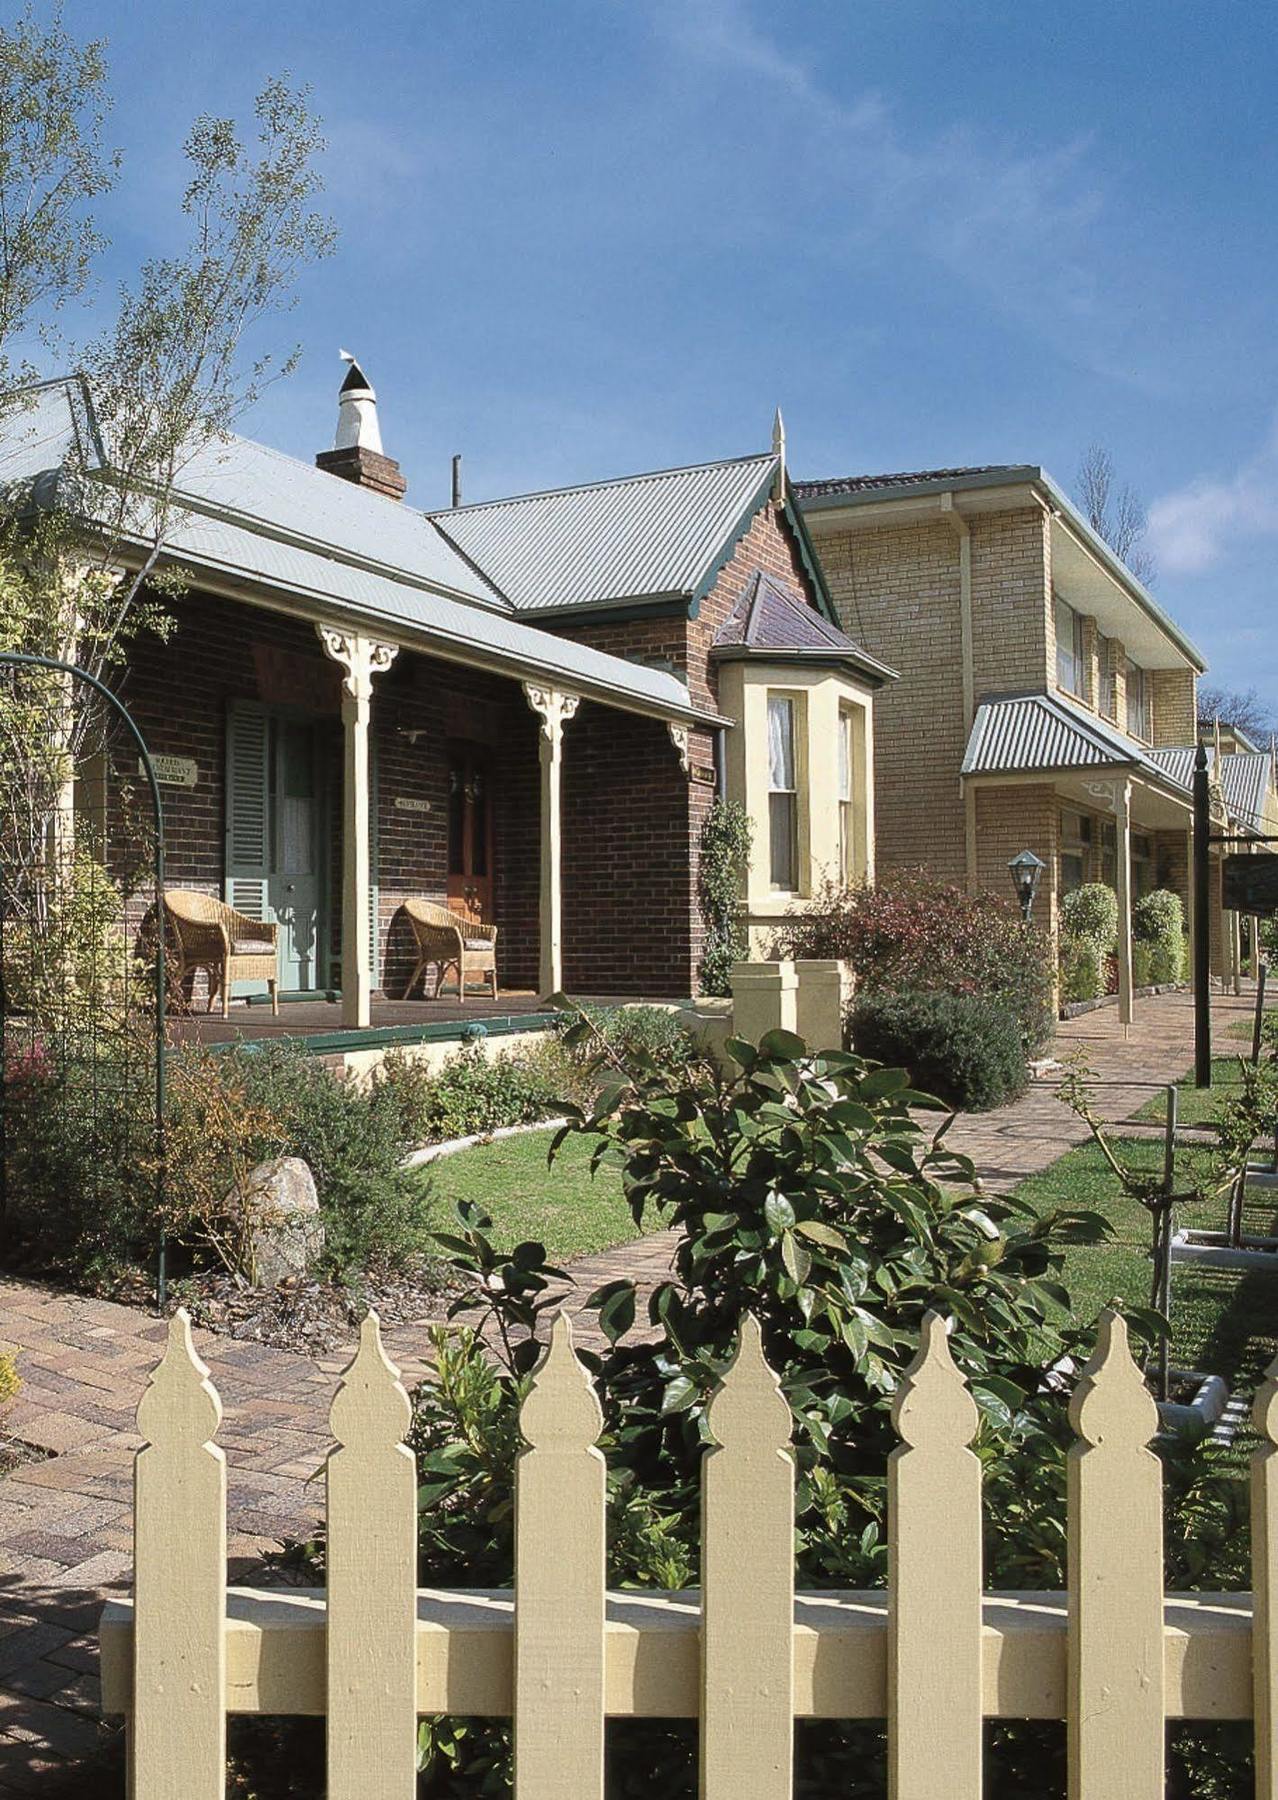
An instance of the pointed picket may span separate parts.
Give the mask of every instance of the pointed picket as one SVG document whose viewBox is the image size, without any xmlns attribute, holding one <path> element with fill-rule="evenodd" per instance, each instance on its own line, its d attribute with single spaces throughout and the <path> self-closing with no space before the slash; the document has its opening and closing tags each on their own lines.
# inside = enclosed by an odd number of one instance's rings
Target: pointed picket
<svg viewBox="0 0 1278 1800">
<path fill-rule="evenodd" d="M 224 1452 L 212 1441 L 221 1423 L 221 1404 L 206 1367 L 194 1350 L 188 1313 L 180 1308 L 170 1322 L 167 1346 L 142 1395 L 137 1414 L 138 1429 L 147 1442 L 135 1458 L 134 1699 L 129 1743 L 131 1800 L 223 1800 L 226 1779 L 225 1666 L 226 1477 Z"/>
<path fill-rule="evenodd" d="M 789 1447 L 792 1430 L 791 1410 L 764 1358 L 759 1324 L 752 1317 L 743 1320 L 737 1352 L 709 1408 L 708 1421 L 714 1443 L 705 1456 L 702 1475 L 701 1800 L 790 1800 L 793 1762 L 794 1464 Z"/>
<path fill-rule="evenodd" d="M 1123 1319 L 1109 1310 L 1101 1316 L 1097 1346 L 1074 1392 L 1069 1415 L 1079 1441 L 1068 1456 L 1069 1638 L 1069 1793 L 1072 1800 L 1164 1800 L 1164 1593 L 1160 1463 L 1148 1445 L 1158 1425 L 1158 1411 L 1130 1351 Z"/>
<path fill-rule="evenodd" d="M 605 1462 L 595 1443 L 604 1423 L 593 1385 L 573 1350 L 571 1321 L 561 1312 L 519 1417 L 526 1448 L 516 1464 L 515 1618 L 514 1631 L 514 1800 L 602 1800 L 604 1785 L 606 1518 Z"/>
<path fill-rule="evenodd" d="M 411 1800 L 416 1791 L 416 1478 L 413 1454 L 402 1441 L 412 1420 L 410 1400 L 381 1344 L 378 1315 L 370 1311 L 363 1324 L 357 1353 L 343 1374 L 331 1407 L 330 1426 L 338 1445 L 327 1458 L 327 1792 L 331 1800 Z"/>
<path fill-rule="evenodd" d="M 903 1443 L 888 1459 L 888 1509 L 890 1580 L 888 1668 L 889 1792 L 892 1800 L 930 1800 L 943 1792 L 949 1800 L 981 1800 L 983 1728 L 981 1464 L 969 1446 L 979 1423 L 979 1411 L 950 1353 L 944 1318 L 933 1311 L 924 1318 L 920 1348 L 895 1398 L 892 1421 Z"/>
<path fill-rule="evenodd" d="M 1254 1425 L 1263 1442 L 1253 1456 L 1251 1471 L 1251 1537 L 1253 1604 L 1253 1697 L 1255 1748 L 1255 1800 L 1278 1800 L 1278 1677 L 1278 1359 L 1274 1360 L 1257 1392 L 1253 1412 Z"/>
</svg>

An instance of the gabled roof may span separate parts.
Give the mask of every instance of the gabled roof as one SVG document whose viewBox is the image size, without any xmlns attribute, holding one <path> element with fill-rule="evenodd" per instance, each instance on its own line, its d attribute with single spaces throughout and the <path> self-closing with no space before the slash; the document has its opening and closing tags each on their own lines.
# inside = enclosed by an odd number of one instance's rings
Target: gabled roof
<svg viewBox="0 0 1278 1800">
<path fill-rule="evenodd" d="M 845 663 L 880 683 L 895 678 L 895 672 L 863 651 L 851 638 L 817 611 L 794 589 L 763 569 L 756 569 L 748 580 L 736 608 L 717 633 L 710 655 L 720 661 L 756 656 L 771 661 L 804 660 Z"/>
<path fill-rule="evenodd" d="M 1054 694 L 1035 693 L 983 701 L 977 709 L 960 773 L 969 775 L 1063 771 L 1109 767 L 1132 768 L 1164 778 L 1168 775 L 1144 747 L 1112 726 Z"/>
<path fill-rule="evenodd" d="M 743 525 L 757 509 L 776 476 L 777 459 L 770 453 L 661 471 L 586 485 L 508 498 L 434 513 L 430 516 L 457 548 L 488 576 L 517 612 L 550 612 L 666 599 L 695 601 L 713 579 Z"/>
<path fill-rule="evenodd" d="M 1248 751 L 1244 752 L 1221 752 L 1220 784 L 1227 810 L 1236 820 L 1260 830 L 1269 810 L 1267 803 L 1274 777 L 1272 760 L 1269 752 Z M 1177 784 L 1191 791 L 1195 746 L 1155 748 L 1149 755 Z M 1215 770 L 1215 747 L 1207 746 L 1208 769 Z"/>
</svg>

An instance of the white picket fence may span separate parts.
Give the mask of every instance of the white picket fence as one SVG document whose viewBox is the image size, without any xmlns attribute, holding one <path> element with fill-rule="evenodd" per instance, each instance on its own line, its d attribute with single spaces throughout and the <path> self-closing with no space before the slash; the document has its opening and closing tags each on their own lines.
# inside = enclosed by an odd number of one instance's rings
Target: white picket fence
<svg viewBox="0 0 1278 1800">
<path fill-rule="evenodd" d="M 709 1409 L 714 1446 L 704 1459 L 701 1590 L 675 1593 L 605 1591 L 605 1473 L 597 1399 L 561 1318 L 522 1413 L 513 1593 L 416 1589 L 416 1478 L 405 1436 L 410 1404 L 371 1315 L 333 1403 L 327 1477 L 328 1591 L 226 1589 L 225 1456 L 215 1443 L 221 1405 L 180 1313 L 139 1408 L 133 1601 L 107 1606 L 101 1632 L 104 1711 L 128 1716 L 132 1800 L 224 1800 L 226 1714 L 326 1715 L 329 1800 L 411 1800 L 418 1715 L 443 1713 L 514 1718 L 516 1800 L 602 1800 L 606 1718 L 698 1719 L 704 1800 L 791 1800 L 794 1719 L 887 1720 L 892 1800 L 980 1800 L 984 1719 L 1067 1719 L 1071 1800 L 1163 1800 L 1165 1719 L 1255 1719 L 1256 1795 L 1278 1800 L 1278 1730 L 1274 1701 L 1278 1615 L 1278 1363 L 1259 1395 L 1255 1415 L 1264 1440 L 1253 1470 L 1253 1594 L 1163 1594 L 1160 1464 L 1148 1446 L 1158 1419 L 1118 1318 L 1110 1314 L 1071 1403 L 1068 1593 L 983 1593 L 981 1464 L 970 1448 L 978 1413 L 934 1314 L 895 1406 L 900 1446 L 889 1459 L 889 1585 L 886 1591 L 794 1593 L 794 1485 L 789 1411 L 748 1320 L 733 1365 Z"/>
</svg>

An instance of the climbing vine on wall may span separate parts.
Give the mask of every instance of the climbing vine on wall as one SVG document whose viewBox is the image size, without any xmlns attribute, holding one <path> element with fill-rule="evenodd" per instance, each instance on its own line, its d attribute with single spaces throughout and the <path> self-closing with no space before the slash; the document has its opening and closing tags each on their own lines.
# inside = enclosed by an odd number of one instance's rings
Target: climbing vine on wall
<svg viewBox="0 0 1278 1800">
<path fill-rule="evenodd" d="M 698 903 L 706 938 L 699 970 L 702 993 L 726 997 L 730 990 L 729 980 L 732 963 L 748 956 L 748 938 L 742 901 L 751 848 L 752 826 L 744 807 L 737 802 L 716 800 L 708 815 L 701 834 L 698 873 Z"/>
</svg>

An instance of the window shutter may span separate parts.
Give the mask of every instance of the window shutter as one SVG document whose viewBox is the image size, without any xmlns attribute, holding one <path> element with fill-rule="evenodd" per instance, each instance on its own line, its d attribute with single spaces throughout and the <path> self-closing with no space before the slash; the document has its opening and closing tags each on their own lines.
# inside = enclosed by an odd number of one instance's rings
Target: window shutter
<svg viewBox="0 0 1278 1800">
<path fill-rule="evenodd" d="M 380 895 L 378 859 L 379 855 L 379 759 L 376 735 L 370 731 L 369 738 L 369 858 L 370 880 L 369 929 L 370 943 L 370 984 L 373 992 L 381 988 L 379 900 Z"/>
<path fill-rule="evenodd" d="M 263 709 L 250 703 L 237 703 L 228 710 L 226 737 L 225 815 L 226 819 L 224 877 L 226 901 L 249 917 L 268 917 L 267 877 L 269 866 L 269 793 L 268 770 L 269 742 L 268 719 Z"/>
</svg>

